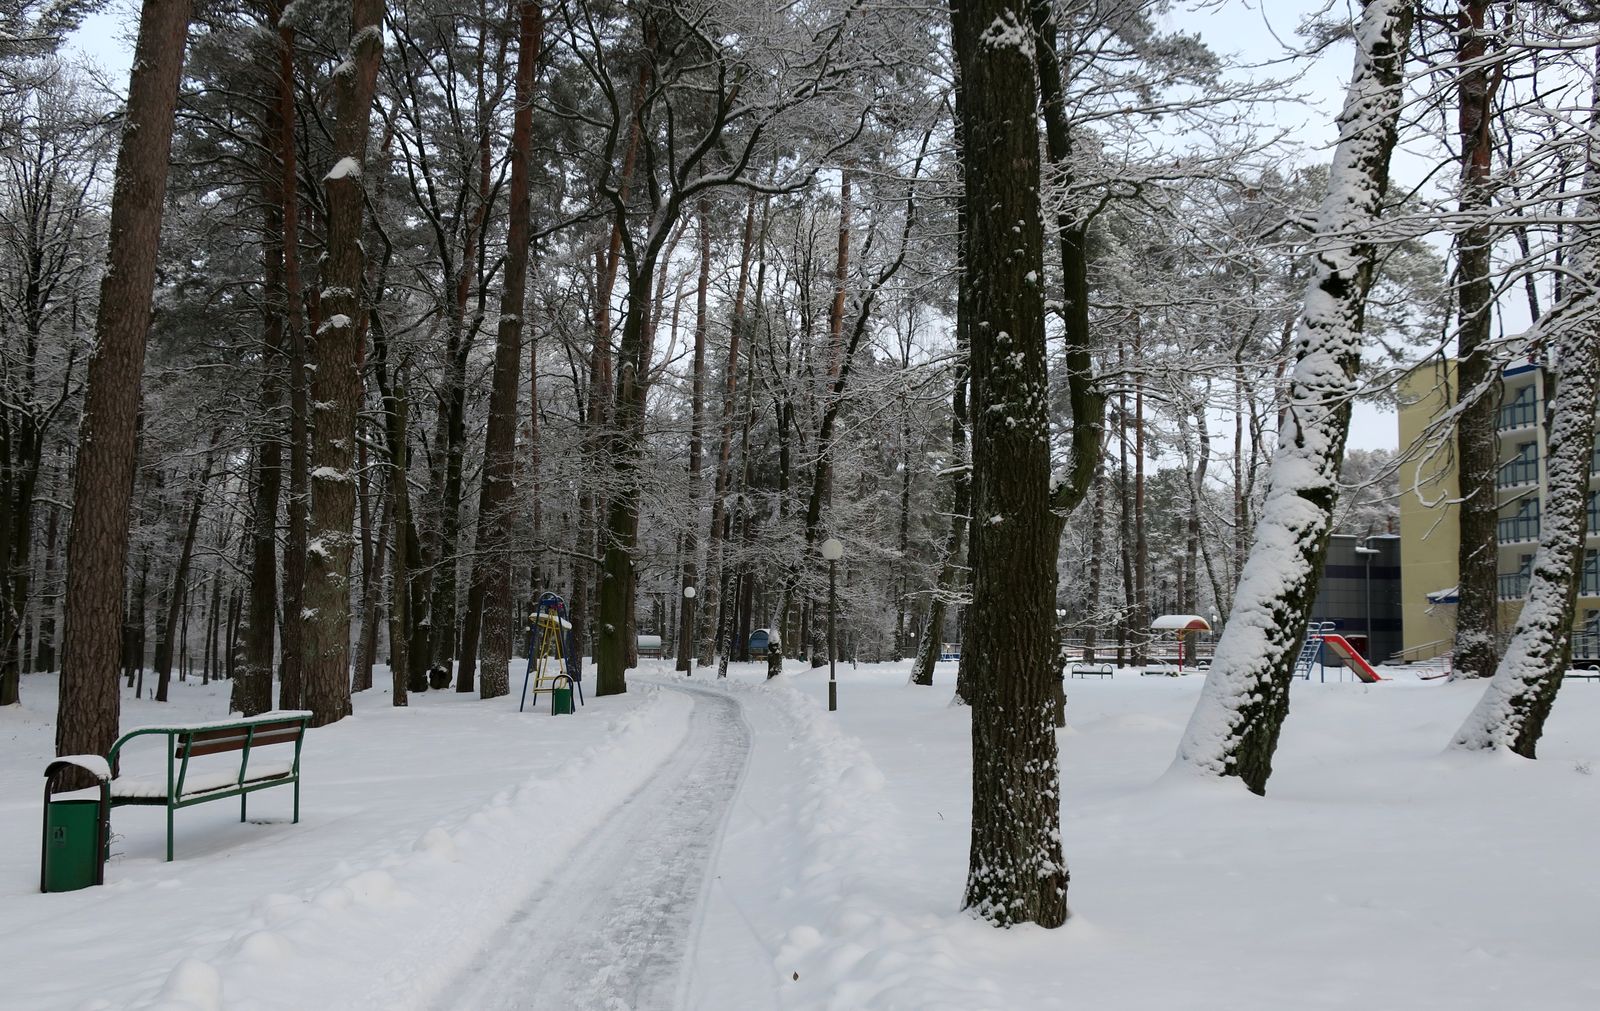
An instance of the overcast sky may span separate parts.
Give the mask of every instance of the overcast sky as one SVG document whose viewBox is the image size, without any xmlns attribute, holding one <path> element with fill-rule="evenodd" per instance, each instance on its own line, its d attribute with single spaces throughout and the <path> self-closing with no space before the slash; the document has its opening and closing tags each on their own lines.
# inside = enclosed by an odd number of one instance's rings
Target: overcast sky
<svg viewBox="0 0 1600 1011">
<path fill-rule="evenodd" d="M 1197 33 L 1216 51 L 1237 56 L 1246 65 L 1260 65 L 1263 75 L 1282 76 L 1300 41 L 1295 32 L 1305 15 L 1327 9 L 1349 14 L 1349 0 L 1195 0 L 1175 4 L 1163 27 Z M 1333 117 L 1341 101 L 1354 56 L 1349 44 L 1344 42 L 1314 61 L 1294 60 L 1304 74 L 1299 91 L 1308 97 L 1308 105 L 1281 113 L 1307 149 L 1306 160 L 1327 159 L 1334 135 Z M 68 48 L 94 62 L 124 92 L 130 63 L 132 26 L 137 7 L 129 0 L 113 0 L 105 10 L 90 16 L 70 41 Z M 1351 449 L 1394 448 L 1398 442 L 1395 414 L 1358 403 L 1348 444 Z"/>
</svg>

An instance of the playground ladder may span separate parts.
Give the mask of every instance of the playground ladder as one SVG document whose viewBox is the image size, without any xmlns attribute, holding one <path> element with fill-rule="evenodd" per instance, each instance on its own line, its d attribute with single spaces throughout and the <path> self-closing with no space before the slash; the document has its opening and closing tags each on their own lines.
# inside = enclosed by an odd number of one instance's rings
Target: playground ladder
<svg viewBox="0 0 1600 1011">
<path fill-rule="evenodd" d="M 1307 636 L 1296 659 L 1293 671 L 1293 676 L 1309 680 L 1311 670 L 1320 660 L 1325 634 L 1333 630 L 1333 622 L 1310 622 L 1307 628 Z"/>
</svg>

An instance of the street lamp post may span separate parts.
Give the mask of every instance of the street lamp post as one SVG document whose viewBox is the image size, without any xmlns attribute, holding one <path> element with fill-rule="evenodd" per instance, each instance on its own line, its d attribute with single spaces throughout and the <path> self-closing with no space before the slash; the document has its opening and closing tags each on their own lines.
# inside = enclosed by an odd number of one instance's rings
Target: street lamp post
<svg viewBox="0 0 1600 1011">
<path fill-rule="evenodd" d="M 1369 661 L 1374 655 L 1375 634 L 1372 623 L 1371 584 L 1371 569 L 1372 557 L 1379 553 L 1379 549 L 1371 548 L 1370 543 L 1374 535 L 1368 534 L 1363 540 L 1361 545 L 1353 549 L 1355 553 L 1362 556 L 1365 568 L 1364 575 L 1364 631 L 1366 635 L 1366 650 Z"/>
<path fill-rule="evenodd" d="M 686 675 L 691 677 L 697 661 L 695 646 L 697 642 L 697 623 L 698 613 L 694 606 L 697 590 L 694 585 L 686 585 L 683 589 L 682 594 L 688 605 L 690 620 L 687 628 L 683 633 L 686 637 L 688 648 Z"/>
<path fill-rule="evenodd" d="M 830 537 L 821 544 L 820 551 L 829 564 L 828 648 L 829 659 L 828 708 L 830 712 L 836 711 L 837 705 L 835 612 L 836 608 L 836 562 L 843 557 L 843 545 L 838 539 Z"/>
</svg>

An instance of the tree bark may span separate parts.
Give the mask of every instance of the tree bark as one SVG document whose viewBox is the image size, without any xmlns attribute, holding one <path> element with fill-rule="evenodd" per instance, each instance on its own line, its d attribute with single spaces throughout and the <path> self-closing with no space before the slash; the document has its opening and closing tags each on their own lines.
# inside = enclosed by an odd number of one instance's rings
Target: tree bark
<svg viewBox="0 0 1600 1011">
<path fill-rule="evenodd" d="M 972 683 L 972 820 L 969 868 L 963 905 L 997 926 L 1028 922 L 1055 928 L 1067 919 L 1067 869 L 1061 853 L 1059 776 L 1052 693 L 1056 676 L 1055 589 L 1060 518 L 1053 512 L 1047 404 L 1037 392 L 1046 388 L 1042 221 L 1033 34 L 1028 10 L 1013 0 L 978 0 L 952 5 L 952 34 L 963 87 L 962 131 L 966 206 L 986 211 L 970 215 L 963 279 L 970 300 L 973 440 L 973 526 L 971 553 L 973 596 L 963 655 Z"/>
<path fill-rule="evenodd" d="M 147 0 L 142 7 L 112 197 L 107 267 L 102 281 L 74 480 L 73 515 L 67 554 L 66 622 L 56 739 L 57 754 L 106 754 L 118 734 L 120 702 L 117 683 L 121 609 L 140 391 L 170 153 L 173 116 L 191 8 L 190 0 Z"/>
<path fill-rule="evenodd" d="M 1458 591 L 1452 678 L 1489 677 L 1495 670 L 1499 653 L 1498 557 L 1497 526 L 1499 506 L 1496 490 L 1499 450 L 1497 431 L 1499 368 L 1490 351 L 1494 288 L 1491 278 L 1492 228 L 1487 220 L 1493 196 L 1491 115 L 1496 73 L 1489 65 L 1491 37 L 1484 29 L 1489 0 L 1462 0 L 1457 21 L 1457 99 L 1461 161 L 1459 210 L 1470 222 L 1456 239 L 1457 346 L 1457 376 L 1462 405 L 1457 420 L 1456 449 L 1461 498 L 1459 505 Z"/>
<path fill-rule="evenodd" d="M 1235 595 L 1235 602 L 1196 708 L 1178 750 L 1175 765 L 1219 777 L 1238 777 L 1253 793 L 1264 793 L 1278 736 L 1287 711 L 1295 658 L 1303 637 L 1325 559 L 1362 348 L 1365 306 L 1376 257 L 1375 242 L 1403 96 L 1403 71 L 1412 20 L 1411 0 L 1368 0 L 1356 31 L 1357 55 L 1346 101 L 1338 122 L 1340 136 L 1313 239 L 1315 266 L 1305 294 L 1303 316 L 1297 336 L 1288 400 L 1254 544 Z"/>
<path fill-rule="evenodd" d="M 1597 49 L 1592 103 L 1587 128 L 1586 172 L 1578 216 L 1584 240 L 1574 244 L 1571 267 L 1582 283 L 1568 285 L 1568 298 L 1535 329 L 1557 335 L 1555 392 L 1548 409 L 1547 503 L 1541 523 L 1541 538 L 1532 564 L 1528 592 L 1507 647 L 1486 690 L 1453 741 L 1454 748 L 1476 750 L 1504 749 L 1532 760 L 1571 657 L 1573 620 L 1585 553 L 1587 529 L 1587 500 L 1595 442 L 1595 405 L 1600 386 L 1600 237 L 1593 223 L 1600 212 L 1600 102 L 1600 53 Z"/>
<path fill-rule="evenodd" d="M 699 662 L 704 667 L 712 664 L 720 627 L 722 550 L 729 487 L 732 483 L 731 459 L 738 386 L 739 358 L 741 339 L 749 324 L 744 311 L 756 225 L 756 198 L 753 192 L 748 199 L 741 249 L 741 262 L 730 329 L 729 347 L 724 380 L 716 470 L 713 485 L 711 515 L 708 531 L 705 570 L 701 577 L 702 594 L 699 604 L 701 638 Z M 765 212 L 763 218 L 763 237 L 765 232 Z"/>
<path fill-rule="evenodd" d="M 516 93 L 511 152 L 510 208 L 504 283 L 492 378 L 484 464 L 477 519 L 477 537 L 463 643 L 477 643 L 481 626 L 484 662 L 479 682 L 481 699 L 508 694 L 512 638 L 511 537 L 518 383 L 529 247 L 531 131 L 534 77 L 543 27 L 542 13 L 536 1 L 521 0 L 519 7 L 519 45 L 516 72 Z M 463 662 L 462 678 L 470 676 Z"/>
<path fill-rule="evenodd" d="M 354 544 L 354 449 L 360 392 L 356 317 L 360 310 L 360 291 L 364 274 L 362 174 L 368 141 L 370 111 L 382 46 L 382 0 L 353 0 L 347 70 L 335 76 L 334 113 L 334 167 L 324 179 L 328 234 L 321 295 L 324 318 L 319 326 L 311 397 L 316 419 L 312 453 L 312 492 L 304 602 L 306 617 L 306 701 L 315 727 L 337 721 L 350 713 L 349 650 L 350 612 L 349 578 Z"/>
<path fill-rule="evenodd" d="M 690 522 L 686 528 L 681 549 L 683 553 L 679 583 L 682 588 L 695 587 L 699 593 L 700 576 L 697 557 L 699 510 L 702 497 L 705 413 L 705 363 L 708 326 L 708 296 L 711 266 L 711 248 L 709 224 L 709 200 L 702 198 L 699 204 L 700 262 L 696 298 L 697 315 L 694 336 L 691 388 L 691 427 L 689 445 Z M 675 669 L 681 672 L 691 672 L 695 649 L 693 619 L 696 600 L 681 596 Z"/>
</svg>

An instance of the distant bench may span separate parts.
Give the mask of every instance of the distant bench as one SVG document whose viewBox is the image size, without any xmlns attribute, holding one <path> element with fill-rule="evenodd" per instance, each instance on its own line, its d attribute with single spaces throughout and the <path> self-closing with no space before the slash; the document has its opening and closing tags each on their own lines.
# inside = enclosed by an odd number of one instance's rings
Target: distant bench
<svg viewBox="0 0 1600 1011">
<path fill-rule="evenodd" d="M 167 862 L 173 859 L 173 815 L 177 809 L 236 796 L 240 798 L 240 821 L 246 821 L 248 793 L 280 786 L 292 786 L 294 794 L 293 822 L 299 822 L 300 757 L 304 734 L 312 714 L 304 711 L 276 711 L 245 719 L 196 724 L 143 727 L 131 731 L 115 741 L 106 758 L 114 769 L 121 749 L 135 738 L 146 736 L 166 737 L 166 779 L 118 776 L 100 787 L 112 808 L 123 806 L 164 806 L 167 810 Z M 228 753 L 239 753 L 237 768 L 210 768 L 200 771 L 190 769 L 193 758 Z M 254 760 L 263 747 L 293 745 L 292 759 L 279 749 L 270 760 Z"/>
<path fill-rule="evenodd" d="M 1571 668 L 1564 676 L 1565 679 L 1579 679 L 1600 681 L 1600 667 L 1591 666 L 1584 668 Z"/>
<path fill-rule="evenodd" d="M 1115 668 L 1109 663 L 1076 662 L 1070 665 L 1070 673 L 1072 677 L 1086 678 L 1091 676 L 1103 678 L 1108 677 L 1114 677 Z"/>
</svg>

